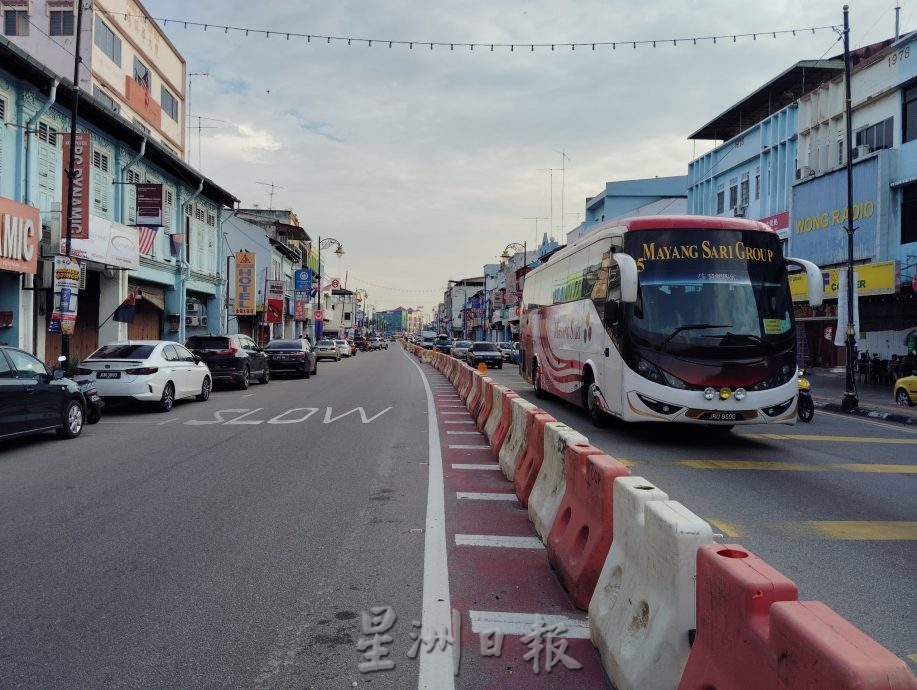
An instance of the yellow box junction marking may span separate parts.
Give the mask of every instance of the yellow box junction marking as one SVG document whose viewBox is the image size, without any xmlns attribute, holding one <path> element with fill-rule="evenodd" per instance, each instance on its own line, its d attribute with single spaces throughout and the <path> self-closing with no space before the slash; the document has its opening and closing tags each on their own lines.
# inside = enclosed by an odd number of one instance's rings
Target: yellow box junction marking
<svg viewBox="0 0 917 690">
<path fill-rule="evenodd" d="M 706 518 L 707 522 L 709 523 L 726 537 L 735 538 L 746 536 L 745 530 L 738 523 L 730 522 L 712 518 Z"/>
<path fill-rule="evenodd" d="M 878 541 L 917 541 L 917 521 L 806 521 L 804 522 L 787 523 L 786 527 L 795 533 L 805 536 L 813 536 L 837 540 Z"/>
<path fill-rule="evenodd" d="M 917 474 L 917 465 L 867 464 L 850 463 L 846 464 L 810 464 L 768 461 L 700 460 L 687 460 L 678 462 L 677 464 L 697 469 L 757 471 L 790 471 L 813 472 L 846 472 L 869 473 L 909 474 Z"/>
<path fill-rule="evenodd" d="M 866 437 L 834 436 L 803 434 L 795 434 L 791 435 L 781 434 L 765 434 L 743 433 L 738 435 L 744 438 L 778 440 L 806 441 L 821 442 L 863 443 L 886 444 L 909 445 L 917 445 L 917 438 L 888 438 Z"/>
</svg>

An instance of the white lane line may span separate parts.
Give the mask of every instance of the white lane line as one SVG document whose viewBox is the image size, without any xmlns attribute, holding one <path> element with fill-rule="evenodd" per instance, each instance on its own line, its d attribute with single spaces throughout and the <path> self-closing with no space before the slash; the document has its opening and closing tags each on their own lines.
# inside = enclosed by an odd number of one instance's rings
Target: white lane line
<svg viewBox="0 0 917 690">
<path fill-rule="evenodd" d="M 451 626 L 452 622 L 448 572 L 445 522 L 443 465 L 440 447 L 440 441 L 432 392 L 422 368 L 403 350 L 403 354 L 418 370 L 424 383 L 428 406 L 428 434 L 429 456 L 427 511 L 425 529 L 422 620 L 429 620 L 434 630 L 439 630 L 441 626 Z M 453 658 L 451 654 L 421 654 L 418 682 L 418 690 L 454 690 L 454 673 Z"/>
<path fill-rule="evenodd" d="M 474 546 L 504 548 L 529 549 L 535 549 L 544 550 L 544 545 L 539 537 L 525 536 L 477 535 L 455 534 L 455 542 L 457 546 Z"/>
<path fill-rule="evenodd" d="M 505 501 L 515 501 L 517 497 L 515 493 L 497 493 L 475 492 L 456 492 L 456 498 L 460 500 L 464 499 L 471 500 Z"/>
<path fill-rule="evenodd" d="M 576 618 L 547 614 L 481 611 L 469 610 L 469 616 L 471 620 L 472 632 L 479 633 L 495 628 L 508 635 L 516 635 L 523 636 L 532 633 L 532 627 L 536 622 L 536 615 L 540 615 L 545 625 L 551 628 L 559 623 L 565 625 L 566 631 L 554 636 L 572 639 L 590 639 L 590 632 L 587 618 Z"/>
<path fill-rule="evenodd" d="M 473 424 L 476 423 L 472 420 L 445 420 L 444 423 L 447 424 Z"/>
<path fill-rule="evenodd" d="M 464 470 L 479 470 L 500 471 L 501 469 L 499 465 L 495 464 L 471 464 L 455 463 L 451 465 L 451 469 Z"/>
<path fill-rule="evenodd" d="M 448 448 L 450 449 L 471 450 L 475 450 L 479 449 L 484 450 L 489 450 L 491 449 L 489 445 L 479 444 L 474 445 L 449 445 Z"/>
<path fill-rule="evenodd" d="M 158 427 L 159 426 L 165 425 L 177 420 L 179 418 L 172 418 L 157 423 Z"/>
<path fill-rule="evenodd" d="M 441 412 L 441 415 L 466 415 L 470 414 L 466 411 L 467 412 L 458 412 L 444 411 L 446 412 Z"/>
<path fill-rule="evenodd" d="M 447 435 L 474 435 L 483 436 L 482 432 L 476 431 L 447 431 Z"/>
</svg>

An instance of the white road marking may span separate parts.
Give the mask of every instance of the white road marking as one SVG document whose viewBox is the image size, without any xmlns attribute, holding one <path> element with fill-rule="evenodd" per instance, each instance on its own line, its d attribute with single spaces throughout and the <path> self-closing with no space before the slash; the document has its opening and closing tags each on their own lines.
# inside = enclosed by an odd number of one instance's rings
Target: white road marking
<svg viewBox="0 0 917 690">
<path fill-rule="evenodd" d="M 459 499 L 478 500 L 501 501 L 515 501 L 517 498 L 515 493 L 496 493 L 474 492 L 456 492 L 456 498 Z"/>
<path fill-rule="evenodd" d="M 474 435 L 483 436 L 482 432 L 476 431 L 447 431 L 447 435 Z"/>
<path fill-rule="evenodd" d="M 523 536 L 479 535 L 455 534 L 455 542 L 457 546 L 474 546 L 504 548 L 531 549 L 545 549 L 544 545 L 539 537 Z"/>
<path fill-rule="evenodd" d="M 439 413 L 442 415 L 466 415 L 470 413 L 466 412 L 456 412 L 447 411 Z"/>
<path fill-rule="evenodd" d="M 471 464 L 455 463 L 451 465 L 452 469 L 461 470 L 479 470 L 500 471 L 501 469 L 499 465 L 495 464 Z"/>
<path fill-rule="evenodd" d="M 491 449 L 489 445 L 478 444 L 476 445 L 449 445 L 448 447 L 449 449 L 472 450 L 482 449 L 483 450 L 489 450 Z"/>
<path fill-rule="evenodd" d="M 447 424 L 473 424 L 476 423 L 472 420 L 445 420 L 444 423 Z"/>
<path fill-rule="evenodd" d="M 436 630 L 450 628 L 452 622 L 448 572 L 445 522 L 443 469 L 438 425 L 432 422 L 436 417 L 432 390 L 421 366 L 414 362 L 406 351 L 402 350 L 403 355 L 416 367 L 424 383 L 427 400 L 429 459 L 427 509 L 425 527 L 422 621 Z M 418 690 L 454 690 L 454 679 L 453 656 L 449 654 L 420 654 Z"/>
<path fill-rule="evenodd" d="M 566 631 L 554 636 L 573 639 L 590 639 L 590 633 L 588 619 L 545 614 L 481 611 L 469 610 L 469 616 L 471 620 L 472 632 L 479 633 L 495 628 L 506 634 L 524 636 L 532 632 L 532 627 L 536 621 L 536 615 L 540 615 L 545 625 L 551 628 L 559 623 L 566 627 Z"/>
<path fill-rule="evenodd" d="M 158 427 L 159 426 L 165 425 L 177 420 L 179 418 L 171 418 L 157 423 Z"/>
</svg>

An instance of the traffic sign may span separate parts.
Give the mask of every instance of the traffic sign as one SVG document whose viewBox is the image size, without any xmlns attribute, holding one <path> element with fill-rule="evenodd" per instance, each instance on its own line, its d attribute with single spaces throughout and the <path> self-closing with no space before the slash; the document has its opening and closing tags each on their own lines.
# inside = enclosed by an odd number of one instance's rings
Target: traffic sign
<svg viewBox="0 0 917 690">
<path fill-rule="evenodd" d="M 339 289 L 341 285 L 339 279 L 336 278 L 332 279 L 331 284 L 332 289 Z"/>
<path fill-rule="evenodd" d="M 314 313 L 314 319 L 315 321 L 319 321 L 323 319 L 323 314 L 322 310 L 316 310 L 312 313 Z"/>
</svg>

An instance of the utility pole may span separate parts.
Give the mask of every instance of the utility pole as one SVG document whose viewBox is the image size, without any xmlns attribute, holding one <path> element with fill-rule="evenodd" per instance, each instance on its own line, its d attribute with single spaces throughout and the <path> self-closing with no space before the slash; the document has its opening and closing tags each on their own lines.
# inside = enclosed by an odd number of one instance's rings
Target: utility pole
<svg viewBox="0 0 917 690">
<path fill-rule="evenodd" d="M 858 401 L 854 374 L 855 356 L 854 294 L 854 231 L 853 206 L 852 115 L 851 80 L 851 70 L 849 48 L 849 6 L 843 5 L 844 27 L 844 62 L 845 84 L 846 157 L 847 193 L 847 234 L 848 244 L 847 271 L 847 315 L 848 319 L 846 335 L 846 376 L 844 397 L 842 401 L 842 410 L 849 411 L 858 408 Z"/>
</svg>

